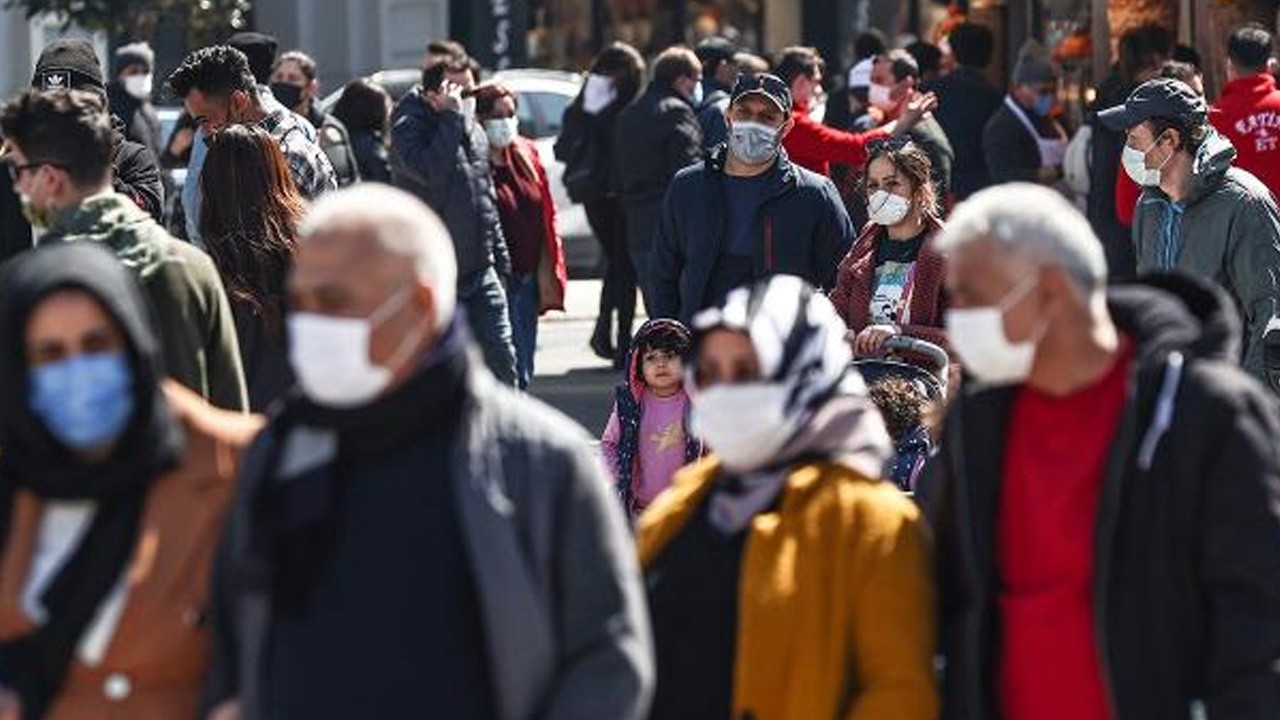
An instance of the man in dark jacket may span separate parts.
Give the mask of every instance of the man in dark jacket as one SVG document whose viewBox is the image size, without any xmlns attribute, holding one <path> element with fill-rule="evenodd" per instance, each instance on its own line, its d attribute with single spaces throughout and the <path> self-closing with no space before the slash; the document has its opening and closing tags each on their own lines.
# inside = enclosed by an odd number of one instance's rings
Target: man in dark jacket
<svg viewBox="0 0 1280 720">
<path fill-rule="evenodd" d="M 817 287 L 832 288 L 838 266 L 853 241 L 853 227 L 831 180 L 792 164 L 779 144 L 792 126 L 790 93 L 785 83 L 773 75 L 743 75 L 735 86 L 729 113 L 728 143 L 705 161 L 678 173 L 664 200 L 650 268 L 650 317 L 671 317 L 688 323 L 696 312 L 720 301 L 731 289 L 776 274 L 795 274 Z"/>
<path fill-rule="evenodd" d="M 305 118 L 316 130 L 319 144 L 333 166 L 338 187 L 344 187 L 360 180 L 359 169 L 347 128 L 333 113 L 325 113 L 318 106 L 318 94 L 320 89 L 316 61 L 302 51 L 294 50 L 285 53 L 275 62 L 270 78 L 270 86 L 273 96 L 286 107 Z"/>
<path fill-rule="evenodd" d="M 641 720 L 646 717 L 654 679 L 652 642 L 634 547 L 599 460 L 581 429 L 541 403 L 498 386 L 471 350 L 469 334 L 454 312 L 455 260 L 445 228 L 418 200 L 400 190 L 371 184 L 338 191 L 319 201 L 306 221 L 291 280 L 293 357 L 301 391 L 288 398 L 248 455 L 214 580 L 215 665 L 208 702 L 248 718 L 347 720 L 354 718 L 563 718 Z M 368 317 L 373 330 L 357 344 L 335 342 L 334 322 L 348 323 Z"/>
<path fill-rule="evenodd" d="M 164 194 L 161 177 L 156 158 L 145 145 L 128 139 L 125 134 L 126 126 L 122 117 L 111 115 L 113 142 L 112 164 L 113 168 L 112 181 L 114 189 L 127 197 L 158 221 L 163 218 Z M 99 96 L 107 107 L 107 95 L 101 67 L 92 45 L 84 40 L 58 40 L 46 47 L 37 63 L 31 87 L 43 91 L 72 88 L 91 92 Z"/>
<path fill-rule="evenodd" d="M 1234 364 L 1240 329 L 1230 302 L 1218 289 L 1186 276 L 1156 276 L 1145 285 L 1106 287 L 1105 257 L 1086 220 L 1063 197 L 1046 188 L 1021 184 L 985 190 L 957 208 L 938 244 L 950 254 L 951 337 L 971 381 L 949 411 L 940 455 L 931 463 L 921 492 L 936 533 L 943 652 L 946 658 L 944 706 L 952 720 L 1047 718 L 1142 720 L 1194 716 L 1197 703 L 1206 717 L 1226 720 L 1280 717 L 1280 431 L 1275 400 Z"/>
<path fill-rule="evenodd" d="M 1125 103 L 1099 113 L 1098 120 L 1115 131 L 1128 132 L 1123 164 L 1128 175 L 1143 188 L 1132 230 L 1138 272 L 1180 270 L 1215 282 L 1226 288 L 1245 324 L 1242 367 L 1280 394 L 1280 365 L 1273 353 L 1280 336 L 1275 328 L 1280 319 L 1280 209 L 1267 187 L 1251 173 L 1234 166 L 1236 151 L 1228 140 L 1210 126 L 1205 100 L 1187 85 L 1175 79 L 1159 78 L 1141 84 Z"/>
<path fill-rule="evenodd" d="M 1050 61 L 1024 53 L 1016 65 L 1010 90 L 1001 106 L 984 127 L 982 141 L 987 169 L 993 183 L 1028 182 L 1051 185 L 1062 179 L 1062 166 L 1066 143 L 1066 132 L 1050 115 L 1057 102 L 1058 77 Z"/>
<path fill-rule="evenodd" d="M 20 95 L 0 110 L 0 131 L 5 139 L 5 159 L 15 180 L 15 189 L 27 199 L 27 214 L 41 234 L 40 243 L 93 242 L 110 249 L 135 274 L 149 300 L 163 346 L 166 374 L 225 410 L 247 409 L 246 387 L 232 313 L 220 278 L 212 260 L 200 249 L 170 237 L 161 226 L 126 197 L 112 190 L 110 179 L 110 125 L 98 97 L 88 92 L 60 90 L 41 92 L 32 90 Z"/>
<path fill-rule="evenodd" d="M 515 353 L 503 279 L 510 276 L 510 258 L 498 215 L 496 195 L 491 177 L 486 133 L 474 117 L 474 101 L 461 97 L 475 83 L 467 58 L 439 61 L 423 70 L 423 84 L 402 98 L 393 112 L 391 165 L 394 184 L 415 194 L 443 218 L 455 247 L 458 269 L 458 296 L 465 308 L 470 328 L 484 352 L 486 364 L 499 381 L 512 386 L 516 384 Z"/>
<path fill-rule="evenodd" d="M 982 141 L 983 130 L 987 122 L 1001 106 L 1003 95 L 998 88 L 989 83 L 984 74 L 993 54 L 994 38 L 988 27 L 973 23 L 961 23 L 951 33 L 948 40 L 957 64 L 952 71 L 924 88 L 937 94 L 939 103 L 934 115 L 948 137 L 964 141 L 953 143 L 952 192 L 958 202 L 991 184 Z"/>
<path fill-rule="evenodd" d="M 647 308 L 651 302 L 647 294 L 651 284 L 648 280 L 649 257 L 661 211 L 663 197 L 677 172 L 699 160 L 702 155 L 701 132 L 694 112 L 692 100 L 702 72 L 701 64 L 692 51 L 684 48 L 671 48 L 660 54 L 653 66 L 653 77 L 645 92 L 619 114 L 615 128 L 614 143 L 615 164 L 620 186 L 620 197 L 626 217 L 629 250 Z"/>
<path fill-rule="evenodd" d="M 702 66 L 701 97 L 696 112 L 702 136 L 702 145 L 704 152 L 708 153 L 726 140 L 726 128 L 725 113 L 729 105 L 730 96 L 740 71 L 736 61 L 737 49 L 731 42 L 721 37 L 712 37 L 701 42 L 695 52 Z"/>
<path fill-rule="evenodd" d="M 163 219 L 164 192 L 161 174 L 156 163 L 156 159 L 144 145 L 127 139 L 124 134 L 125 125 L 120 118 L 112 116 L 112 186 L 115 191 L 127 197 L 158 221 Z M 101 68 L 92 45 L 83 40 L 61 40 L 50 44 L 42 53 L 33 76 L 32 87 L 40 90 L 73 88 L 93 92 L 101 97 L 105 107 L 107 102 Z M 3 214 L 3 225 L 0 229 L 0 262 L 33 247 L 32 228 L 22 214 L 9 211 Z M 7 178 L 0 185 L 0 206 L 11 209 L 20 207 L 19 200 Z"/>
</svg>

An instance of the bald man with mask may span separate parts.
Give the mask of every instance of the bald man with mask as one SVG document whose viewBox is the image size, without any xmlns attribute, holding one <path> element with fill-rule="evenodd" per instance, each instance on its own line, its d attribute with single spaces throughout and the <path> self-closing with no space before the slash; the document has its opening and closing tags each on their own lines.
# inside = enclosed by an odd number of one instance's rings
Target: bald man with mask
<svg viewBox="0 0 1280 720">
<path fill-rule="evenodd" d="M 537 401 L 500 387 L 485 368 L 455 307 L 456 268 L 451 240 L 440 220 L 412 195 L 381 185 L 359 185 L 324 196 L 304 222 L 289 290 L 291 361 L 300 383 L 252 449 L 216 579 L 218 658 L 209 696 L 217 718 L 418 717 L 427 698 L 434 716 L 456 718 L 600 717 L 638 719 L 646 714 L 653 681 L 651 641 L 634 554 L 623 519 L 582 430 Z M 264 582 L 248 582 L 251 567 Z"/>
</svg>

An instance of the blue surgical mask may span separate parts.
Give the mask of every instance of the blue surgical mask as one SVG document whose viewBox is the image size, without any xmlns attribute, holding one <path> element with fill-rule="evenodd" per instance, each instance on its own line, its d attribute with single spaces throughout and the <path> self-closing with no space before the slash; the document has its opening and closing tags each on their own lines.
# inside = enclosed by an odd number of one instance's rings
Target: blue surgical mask
<svg viewBox="0 0 1280 720">
<path fill-rule="evenodd" d="M 86 451 L 102 448 L 118 440 L 130 422 L 134 409 L 133 377 L 129 362 L 122 353 L 82 355 L 40 366 L 30 371 L 30 408 L 56 439 L 72 451 Z"/>
<path fill-rule="evenodd" d="M 704 88 L 702 82 L 698 81 L 694 86 L 691 92 L 691 96 L 690 101 L 693 107 L 698 108 L 702 106 L 704 99 Z"/>
<path fill-rule="evenodd" d="M 1034 112 L 1041 117 L 1047 117 L 1052 111 L 1054 107 L 1056 99 L 1054 95 L 1050 94 L 1037 95 L 1034 106 Z"/>
</svg>

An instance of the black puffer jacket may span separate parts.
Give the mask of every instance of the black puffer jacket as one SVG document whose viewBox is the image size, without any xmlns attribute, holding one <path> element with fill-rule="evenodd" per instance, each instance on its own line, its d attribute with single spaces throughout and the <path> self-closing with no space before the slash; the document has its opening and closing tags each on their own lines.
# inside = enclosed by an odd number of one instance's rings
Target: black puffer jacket
<svg viewBox="0 0 1280 720">
<path fill-rule="evenodd" d="M 695 313 L 717 299 L 707 297 L 710 282 L 728 242 L 728 222 L 724 175 L 725 146 L 720 147 L 705 161 L 681 171 L 673 181 L 665 200 L 651 257 L 649 301 L 649 316 L 675 318 L 687 324 Z M 793 274 L 820 288 L 833 288 L 838 266 L 854 240 L 854 228 L 831 180 L 793 164 L 781 148 L 754 219 L 755 247 L 752 272 L 755 280 L 776 274 Z"/>
<path fill-rule="evenodd" d="M 392 147 L 390 160 L 393 183 L 419 196 L 441 216 L 451 235 L 457 256 L 459 280 L 495 265 L 503 275 L 510 275 L 510 260 L 499 217 L 489 164 L 487 139 L 482 128 L 459 113 L 450 111 L 436 112 L 426 100 L 419 86 L 402 98 L 395 108 L 392 120 Z"/>
<path fill-rule="evenodd" d="M 1094 612 L 1105 683 L 1115 720 L 1162 720 L 1188 716 L 1192 701 L 1200 700 L 1213 720 L 1280 718 L 1280 423 L 1274 398 L 1235 366 L 1241 329 L 1230 302 L 1220 290 L 1183 276 L 1164 276 L 1142 285 L 1112 288 L 1107 302 L 1117 326 L 1137 343 L 1137 356 L 1119 429 L 1106 466 L 1094 539 Z M 940 453 L 928 467 L 921 492 L 936 532 L 943 652 L 947 659 L 944 706 L 949 720 L 998 719 L 995 681 L 1000 620 L 997 603 L 996 530 L 1007 426 L 1016 388 L 969 391 L 951 407 Z"/>
<path fill-rule="evenodd" d="M 694 110 L 686 100 L 670 88 L 662 88 L 652 84 L 643 94 L 619 113 L 614 134 L 614 154 L 620 185 L 621 200 L 627 205 L 660 202 L 677 171 L 698 161 L 702 157 L 701 133 Z"/>
</svg>

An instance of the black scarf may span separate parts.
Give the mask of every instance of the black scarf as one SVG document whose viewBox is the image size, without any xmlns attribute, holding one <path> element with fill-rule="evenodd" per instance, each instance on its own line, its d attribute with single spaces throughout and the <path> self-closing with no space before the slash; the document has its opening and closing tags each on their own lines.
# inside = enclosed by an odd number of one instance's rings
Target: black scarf
<svg viewBox="0 0 1280 720">
<path fill-rule="evenodd" d="M 333 550 L 338 506 L 349 474 L 343 470 L 353 460 L 383 454 L 416 440 L 434 428 L 458 423 L 473 362 L 468 351 L 468 336 L 463 322 L 456 317 L 431 353 L 420 362 L 417 372 L 403 385 L 363 407 L 342 410 L 322 407 L 307 400 L 296 389 L 291 392 L 272 425 L 271 436 L 276 439 L 270 460 L 264 465 L 265 478 L 255 478 L 253 552 L 266 559 L 270 568 L 268 579 L 274 610 L 287 614 L 302 611 L 328 566 Z M 316 437 L 316 432 L 333 440 L 333 450 L 299 471 L 289 468 L 286 455 L 296 433 Z"/>
<path fill-rule="evenodd" d="M 49 500 L 93 500 L 97 511 L 86 533 L 40 598 L 49 620 L 33 633 L 0 645 L 0 683 L 16 690 L 23 701 L 25 719 L 41 718 L 60 688 L 81 636 L 111 589 L 117 584 L 132 554 L 148 489 L 155 479 L 178 465 L 182 452 L 182 432 L 158 385 L 161 374 L 160 347 L 150 328 L 155 327 L 135 279 L 111 253 L 92 244 L 51 245 L 25 254 L 4 267 L 0 280 L 0 337 L 9 338 L 0 352 L 0 506 L 0 553 L 7 542 L 15 492 L 23 489 Z M 31 313 L 49 294 L 62 289 L 82 289 L 99 301 L 125 337 L 133 377 L 134 415 L 109 458 L 100 462 L 86 463 L 56 440 L 29 407 L 29 371 L 23 339 Z"/>
</svg>

